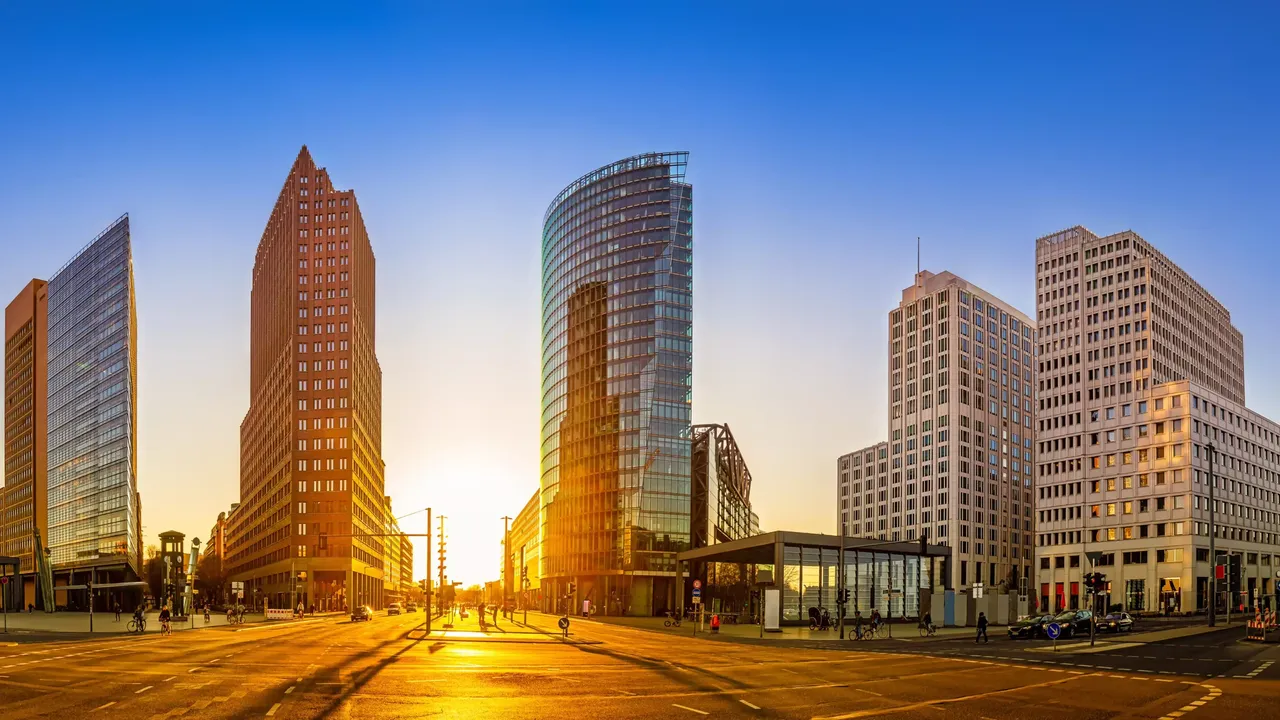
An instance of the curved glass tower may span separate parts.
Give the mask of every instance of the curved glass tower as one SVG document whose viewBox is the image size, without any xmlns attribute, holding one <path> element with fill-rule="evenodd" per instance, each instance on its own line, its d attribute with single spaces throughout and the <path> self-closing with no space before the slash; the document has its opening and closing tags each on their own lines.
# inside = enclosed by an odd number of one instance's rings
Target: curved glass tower
<svg viewBox="0 0 1280 720">
<path fill-rule="evenodd" d="M 587 599 L 603 614 L 654 615 L 676 607 L 675 553 L 690 546 L 690 444 L 692 341 L 692 187 L 684 181 L 687 152 L 641 154 L 595 170 L 566 187 L 550 205 L 544 218 L 542 257 L 543 286 L 541 524 L 541 578 L 545 610 L 567 601 L 578 612 Z"/>
</svg>

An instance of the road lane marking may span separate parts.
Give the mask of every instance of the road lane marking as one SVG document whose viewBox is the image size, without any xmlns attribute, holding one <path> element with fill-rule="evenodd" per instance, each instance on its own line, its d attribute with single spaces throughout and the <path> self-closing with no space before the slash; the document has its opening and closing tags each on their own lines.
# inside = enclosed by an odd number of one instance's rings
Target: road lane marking
<svg viewBox="0 0 1280 720">
<path fill-rule="evenodd" d="M 140 694 L 152 688 L 154 686 L 146 686 L 136 691 L 135 690 L 135 694 Z"/>
<path fill-rule="evenodd" d="M 291 694 L 294 690 L 296 686 L 290 686 L 290 687 L 286 689 L 285 694 Z"/>
<path fill-rule="evenodd" d="M 176 677 L 175 675 L 164 680 L 163 682 L 170 682 L 177 678 Z"/>
<path fill-rule="evenodd" d="M 280 707 L 282 703 L 276 703 L 264 714 L 269 717 L 274 716 L 276 712 Z"/>
<path fill-rule="evenodd" d="M 872 717 L 880 716 L 889 713 L 908 712 L 918 709 L 930 708 L 945 712 L 945 708 L 938 706 L 954 703 L 959 703 L 982 699 L 1032 689 L 1064 684 L 1085 677 L 1090 677 L 1088 674 L 1079 676 L 1071 676 L 1028 685 L 1024 685 L 998 690 L 964 696 L 923 701 L 891 708 L 879 708 L 857 711 L 839 715 L 825 716 L 819 720 L 851 720 L 855 718 Z"/>
<path fill-rule="evenodd" d="M 94 709 L 94 711 L 101 710 L 109 707 L 117 703 L 115 701 L 111 701 Z"/>
<path fill-rule="evenodd" d="M 673 703 L 672 706 L 678 708 L 705 716 L 709 714 L 708 712 L 685 706 Z"/>
<path fill-rule="evenodd" d="M 884 696 L 880 693 L 862 688 L 856 688 L 855 686 L 854 690 L 876 696 L 882 697 Z"/>
<path fill-rule="evenodd" d="M 751 703 L 746 700 L 740 699 L 739 702 L 744 705 L 752 709 L 756 710 L 760 710 L 760 707 Z"/>
</svg>

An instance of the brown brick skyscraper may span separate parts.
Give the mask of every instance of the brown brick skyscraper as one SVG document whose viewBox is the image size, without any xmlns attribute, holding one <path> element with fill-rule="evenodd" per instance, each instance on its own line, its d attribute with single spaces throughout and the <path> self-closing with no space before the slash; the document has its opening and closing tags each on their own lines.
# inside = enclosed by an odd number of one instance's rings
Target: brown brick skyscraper
<svg viewBox="0 0 1280 720">
<path fill-rule="evenodd" d="M 9 607 L 24 608 L 37 602 L 37 571 L 33 533 L 38 529 L 43 543 L 48 542 L 47 503 L 47 349 L 47 282 L 34 278 L 5 309 L 5 479 L 3 493 L 3 520 L 0 524 L 0 554 L 20 558 L 20 590 L 12 586 L 4 588 L 9 597 Z"/>
<path fill-rule="evenodd" d="M 384 467 L 381 455 L 381 372 L 375 353 L 375 259 L 353 190 L 335 190 L 326 170 L 316 166 L 305 145 L 296 159 L 264 230 L 254 265 L 251 307 L 251 404 L 241 427 L 241 506 L 228 522 L 227 566 L 233 580 L 245 581 L 245 604 L 256 604 L 267 598 L 273 608 L 295 606 L 299 602 L 329 610 L 362 603 L 382 607 L 383 539 L 349 537 L 383 532 Z M 321 534 L 332 535 L 323 549 L 318 546 Z"/>
</svg>

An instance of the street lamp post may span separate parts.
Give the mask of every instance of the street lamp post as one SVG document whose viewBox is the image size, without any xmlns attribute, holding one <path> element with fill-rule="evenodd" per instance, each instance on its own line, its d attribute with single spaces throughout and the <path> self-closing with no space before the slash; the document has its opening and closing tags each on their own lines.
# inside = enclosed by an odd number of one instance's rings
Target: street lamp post
<svg viewBox="0 0 1280 720">
<path fill-rule="evenodd" d="M 1215 449 L 1214 443 L 1210 442 L 1207 447 L 1208 455 L 1209 505 L 1209 523 L 1211 572 L 1209 579 L 1209 589 L 1208 626 L 1212 627 L 1216 626 L 1216 608 L 1217 588 L 1216 577 L 1217 573 L 1215 499 L 1215 489 L 1216 481 L 1213 473 Z"/>
</svg>

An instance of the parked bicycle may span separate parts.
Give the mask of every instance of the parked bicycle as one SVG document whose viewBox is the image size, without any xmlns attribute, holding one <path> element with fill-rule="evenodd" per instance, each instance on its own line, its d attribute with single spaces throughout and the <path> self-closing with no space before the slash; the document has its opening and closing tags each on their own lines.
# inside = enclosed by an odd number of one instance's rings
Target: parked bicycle
<svg viewBox="0 0 1280 720">
<path fill-rule="evenodd" d="M 679 627 L 681 624 L 681 619 L 679 615 L 673 612 L 669 611 L 666 614 L 666 618 L 664 621 L 664 627 Z"/>
</svg>

